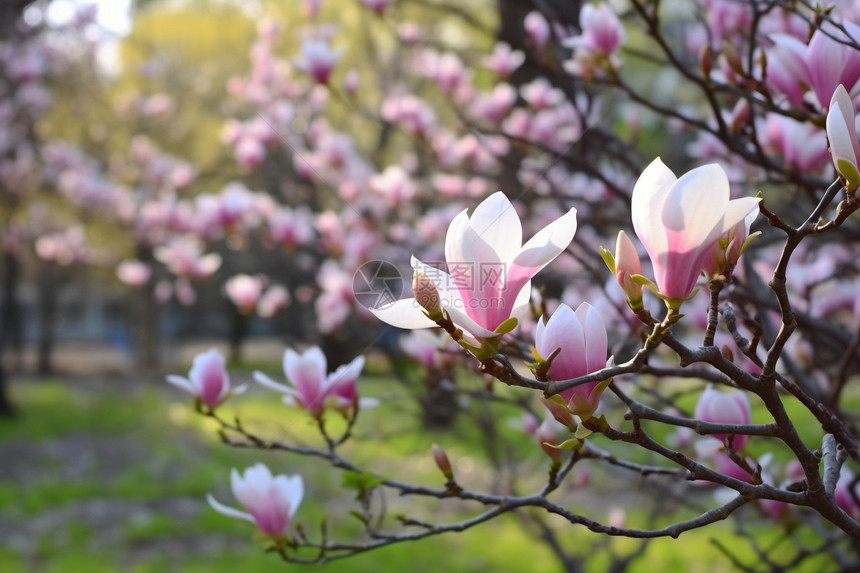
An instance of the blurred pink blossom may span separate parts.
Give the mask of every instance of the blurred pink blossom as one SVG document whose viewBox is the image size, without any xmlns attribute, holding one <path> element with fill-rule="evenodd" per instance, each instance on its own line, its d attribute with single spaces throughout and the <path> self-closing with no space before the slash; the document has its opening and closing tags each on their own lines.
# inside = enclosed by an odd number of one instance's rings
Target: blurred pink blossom
<svg viewBox="0 0 860 573">
<path fill-rule="evenodd" d="M 303 481 L 300 475 L 290 476 L 280 475 L 274 476 L 264 464 L 259 463 L 247 469 L 241 476 L 234 468 L 231 472 L 231 487 L 234 497 L 248 512 L 241 511 L 222 504 L 215 499 L 211 494 L 207 494 L 207 499 L 211 507 L 223 515 L 245 520 L 255 524 L 263 534 L 275 539 L 283 538 L 302 500 L 304 493 Z"/>
</svg>

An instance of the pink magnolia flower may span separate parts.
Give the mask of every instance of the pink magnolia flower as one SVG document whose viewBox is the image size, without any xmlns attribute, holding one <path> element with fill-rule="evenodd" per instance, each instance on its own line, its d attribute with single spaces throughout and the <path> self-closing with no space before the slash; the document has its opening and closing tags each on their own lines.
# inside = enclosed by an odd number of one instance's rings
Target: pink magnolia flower
<svg viewBox="0 0 860 573">
<path fill-rule="evenodd" d="M 407 203 L 411 200 L 418 190 L 418 186 L 405 169 L 399 165 L 390 165 L 382 173 L 376 174 L 370 177 L 368 181 L 368 185 L 371 191 L 377 194 L 389 205 L 393 208 L 397 208 Z"/>
<path fill-rule="evenodd" d="M 805 90 L 811 88 L 822 108 L 830 101 L 838 85 L 843 84 L 849 92 L 853 92 L 860 79 L 860 53 L 850 43 L 860 41 L 860 25 L 847 20 L 841 23 L 848 35 L 828 22 L 824 22 L 821 29 L 816 30 L 807 45 L 792 36 L 784 34 L 774 34 L 771 38 L 776 44 L 768 54 L 768 83 L 785 93 L 793 106 L 802 103 L 802 95 Z"/>
<path fill-rule="evenodd" d="M 152 275 L 152 270 L 150 266 L 143 262 L 138 260 L 125 260 L 118 264 L 116 269 L 116 273 L 119 280 L 125 284 L 135 288 L 139 288 L 147 283 Z"/>
<path fill-rule="evenodd" d="M 167 266 L 169 271 L 179 276 L 202 280 L 209 277 L 220 267 L 222 260 L 220 255 L 216 253 L 202 255 L 202 245 L 199 240 L 188 237 L 178 237 L 170 240 L 166 245 L 158 246 L 154 251 L 155 258 Z"/>
<path fill-rule="evenodd" d="M 257 311 L 260 316 L 264 318 L 270 318 L 289 305 L 291 301 L 289 291 L 282 285 L 277 284 L 270 287 L 261 297 L 257 306 Z"/>
<path fill-rule="evenodd" d="M 837 481 L 834 493 L 835 503 L 844 511 L 856 519 L 860 516 L 860 509 L 851 494 L 850 486 L 854 479 L 854 473 L 844 464 L 840 470 L 840 475 Z"/>
<path fill-rule="evenodd" d="M 291 349 L 286 350 L 283 360 L 283 367 L 287 380 L 293 385 L 291 387 L 276 382 L 261 372 L 255 371 L 253 375 L 255 380 L 262 385 L 284 394 L 283 400 L 286 405 L 297 405 L 307 411 L 318 419 L 329 406 L 346 413 L 359 404 L 356 388 L 356 382 L 364 365 L 364 356 L 358 356 L 349 364 L 341 366 L 333 373 L 327 375 L 327 360 L 321 349 L 315 345 L 300 355 Z"/>
<path fill-rule="evenodd" d="M 303 42 L 301 49 L 301 56 L 294 64 L 296 68 L 308 74 L 316 81 L 321 84 L 327 84 L 335 65 L 343 54 L 343 49 L 333 50 L 325 40 L 311 39 Z"/>
<path fill-rule="evenodd" d="M 361 0 L 361 3 L 365 5 L 369 9 L 375 12 L 380 15 L 382 15 L 387 7 L 394 1 L 392 0 Z"/>
<path fill-rule="evenodd" d="M 573 208 L 540 231 L 523 246 L 521 221 L 512 204 L 502 192 L 497 192 L 478 205 L 470 219 L 465 209 L 455 217 L 448 229 L 445 247 L 445 255 L 448 272 L 433 268 L 413 257 L 412 266 L 416 273 L 425 275 L 431 279 L 439 294 L 441 307 L 457 325 L 478 338 L 491 338 L 500 335 L 495 330 L 504 322 L 527 306 L 531 290 L 530 283 L 532 277 L 567 248 L 576 230 L 576 209 Z M 396 327 L 410 329 L 433 327 L 437 324 L 428 318 L 416 298 L 400 300 L 386 307 L 371 310 L 378 318 Z"/>
<path fill-rule="evenodd" d="M 460 348 L 447 335 L 439 337 L 439 332 L 432 330 L 417 330 L 399 338 L 399 344 L 404 353 L 417 361 L 425 367 L 430 368 L 439 367 L 452 360 Z"/>
<path fill-rule="evenodd" d="M 247 314 L 255 310 L 262 295 L 265 284 L 265 279 L 259 276 L 253 276 L 245 274 L 238 274 L 227 280 L 224 285 L 224 291 L 229 299 L 239 310 L 242 314 Z"/>
<path fill-rule="evenodd" d="M 245 169 L 252 170 L 260 165 L 266 157 L 266 148 L 258 139 L 248 136 L 241 136 L 238 140 L 235 146 L 234 153 L 236 159 Z"/>
<path fill-rule="evenodd" d="M 743 391 L 735 391 L 727 393 L 716 390 L 709 384 L 698 400 L 694 414 L 695 418 L 702 421 L 721 424 L 736 424 L 743 425 L 751 423 L 751 410 L 748 398 Z M 739 434 L 734 436 L 732 444 L 735 450 L 741 450 L 749 439 L 749 436 Z M 724 443 L 728 442 L 728 434 L 712 434 L 713 438 L 720 440 Z"/>
<path fill-rule="evenodd" d="M 224 515 L 245 520 L 255 524 L 263 534 L 276 539 L 283 538 L 302 500 L 304 493 L 303 479 L 300 475 L 289 476 L 283 475 L 273 476 L 270 470 L 262 462 L 246 469 L 242 477 L 235 468 L 231 472 L 231 487 L 234 497 L 248 512 L 242 511 L 219 503 L 211 494 L 206 495 L 211 508 Z"/>
<path fill-rule="evenodd" d="M 827 105 L 839 85 L 843 85 L 852 93 L 860 79 L 860 52 L 850 45 L 850 41 L 860 42 L 860 25 L 846 20 L 842 24 L 848 35 L 827 22 L 822 23 L 822 29 L 815 31 L 808 44 L 805 61 L 807 65 L 809 84 L 822 107 Z M 849 43 L 847 44 L 830 37 L 831 35 Z"/>
<path fill-rule="evenodd" d="M 226 369 L 225 360 L 222 354 L 213 348 L 206 352 L 195 356 L 188 378 L 170 374 L 166 378 L 167 382 L 187 391 L 200 400 L 204 404 L 210 408 L 216 407 L 232 394 L 240 394 L 246 390 L 246 385 L 241 385 L 231 391 L 229 374 Z"/>
<path fill-rule="evenodd" d="M 783 94 L 791 105 L 799 108 L 803 103 L 803 98 L 809 79 L 805 61 L 806 45 L 796 37 L 786 34 L 775 34 L 770 37 L 775 44 L 767 53 L 767 66 L 766 70 L 767 84 Z"/>
<path fill-rule="evenodd" d="M 712 437 L 707 437 L 696 442 L 694 446 L 697 458 L 704 460 L 710 460 L 716 471 L 726 476 L 749 483 L 752 483 L 752 476 L 744 469 L 732 460 L 730 456 L 725 452 L 723 442 Z M 751 467 L 755 468 L 755 461 L 750 458 L 745 458 L 745 460 Z"/>
<path fill-rule="evenodd" d="M 569 436 L 570 432 L 566 426 L 559 422 L 548 412 L 547 412 L 542 423 L 536 428 L 535 437 L 542 450 L 548 455 L 553 462 L 558 462 L 561 457 L 561 450 L 555 447 L 563 441 L 566 436 Z"/>
<path fill-rule="evenodd" d="M 860 184 L 860 169 L 858 165 L 860 161 L 860 144 L 858 140 L 854 105 L 844 86 L 840 84 L 835 91 L 832 98 L 826 120 L 826 131 L 830 144 L 830 151 L 834 165 L 837 171 L 846 182 L 846 187 L 849 192 L 857 189 Z"/>
<path fill-rule="evenodd" d="M 547 43 L 550 37 L 551 32 L 550 27 L 547 21 L 541 13 L 537 11 L 530 11 L 524 19 L 524 27 L 525 31 L 533 45 L 538 49 L 542 49 Z"/>
<path fill-rule="evenodd" d="M 520 50 L 513 50 L 509 44 L 501 42 L 495 45 L 493 53 L 484 59 L 484 65 L 502 78 L 508 78 L 515 70 L 521 66 L 525 59 L 524 53 Z"/>
<path fill-rule="evenodd" d="M 735 267 L 741 255 L 749 244 L 760 232 L 750 234 L 750 228 L 758 214 L 758 209 L 754 207 L 747 215 L 714 244 L 710 254 L 706 259 L 704 267 L 705 274 L 710 278 L 714 278 L 720 275 L 730 274 Z"/>
<path fill-rule="evenodd" d="M 558 349 L 560 350 L 553 360 L 549 372 L 549 379 L 558 381 L 576 378 L 600 370 L 606 366 L 607 358 L 607 335 L 603 321 L 597 310 L 587 303 L 582 303 L 575 312 L 567 304 L 561 304 L 546 323 L 539 321 L 535 330 L 535 349 L 542 358 L 547 359 Z M 563 390 L 559 393 L 573 412 L 588 418 L 597 407 L 605 384 L 599 388 L 601 381 L 596 381 Z"/>
<path fill-rule="evenodd" d="M 608 4 L 602 3 L 596 6 L 591 4 L 583 5 L 580 15 L 580 26 L 583 34 L 567 39 L 562 43 L 566 46 L 576 49 L 581 48 L 593 54 L 609 55 L 616 51 L 626 40 L 626 33 L 617 16 Z"/>
<path fill-rule="evenodd" d="M 624 292 L 627 299 L 633 305 L 637 305 L 641 303 L 642 295 L 642 287 L 630 277 L 641 274 L 641 263 L 638 252 L 632 242 L 623 230 L 620 230 L 616 242 L 616 250 L 614 262 L 615 267 L 614 272 L 618 283 Z"/>
<path fill-rule="evenodd" d="M 646 168 L 635 185 L 632 196 L 632 218 L 635 231 L 650 257 L 659 291 L 675 308 L 690 295 L 703 268 L 705 260 L 720 237 L 747 216 L 759 203 L 759 198 L 745 198 L 730 200 L 729 181 L 723 169 L 714 163 L 691 170 L 679 179 L 657 158 Z"/>
<path fill-rule="evenodd" d="M 769 113 L 765 125 L 765 133 L 768 145 L 783 155 L 787 163 L 802 172 L 817 171 L 826 165 L 828 157 L 826 134 L 817 126 L 807 122 L 801 122 L 789 117 L 775 113 Z"/>
</svg>

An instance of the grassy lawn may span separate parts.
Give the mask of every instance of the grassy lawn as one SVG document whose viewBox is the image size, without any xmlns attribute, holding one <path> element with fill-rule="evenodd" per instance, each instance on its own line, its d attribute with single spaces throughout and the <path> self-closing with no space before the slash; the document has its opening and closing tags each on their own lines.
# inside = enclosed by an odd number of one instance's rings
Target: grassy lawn
<svg viewBox="0 0 860 573">
<path fill-rule="evenodd" d="M 246 572 L 305 569 L 263 552 L 265 546 L 249 524 L 225 517 L 210 509 L 204 499 L 209 491 L 225 504 L 236 504 L 229 491 L 229 470 L 262 461 L 278 473 L 302 473 L 307 492 L 296 519 L 314 539 L 325 516 L 330 537 L 347 540 L 360 534 L 360 524 L 348 513 L 357 507 L 350 493 L 340 488 L 340 473 L 318 461 L 281 453 L 231 449 L 221 444 L 213 431 L 214 422 L 194 413 L 189 400 L 161 381 L 100 380 L 20 380 L 12 387 L 23 416 L 0 423 L 0 563 L 2 572 Z M 428 452 L 433 441 L 444 445 L 464 486 L 486 490 L 492 485 L 480 432 L 463 417 L 451 431 L 416 431 L 417 407 L 400 384 L 380 376 L 361 380 L 363 394 L 382 397 L 382 407 L 364 412 L 355 434 L 362 439 L 346 446 L 342 454 L 374 471 L 403 480 L 439 487 L 442 480 Z M 460 534 L 440 536 L 413 543 L 404 543 L 312 568 L 320 572 L 439 571 L 556 573 L 562 569 L 548 547 L 527 533 L 522 520 L 510 515 Z M 733 570 L 711 541 L 715 535 L 745 562 L 753 557 L 752 549 L 727 526 L 686 533 L 679 541 L 661 538 L 650 543 L 643 558 L 635 561 L 630 571 L 683 570 L 698 562 L 697 570 L 718 572 Z M 303 413 L 282 406 L 270 392 L 255 386 L 223 412 L 239 414 L 246 426 L 263 435 L 290 442 L 316 444 L 316 430 Z M 604 523 L 611 509 L 623 507 L 632 526 L 661 501 L 633 477 L 630 495 L 602 494 L 612 478 L 593 468 L 598 477 L 587 490 L 561 492 L 570 508 Z M 517 482 L 521 494 L 538 487 L 548 468 L 545 456 L 518 429 L 502 422 L 494 439 L 526 461 Z M 617 553 L 630 553 L 638 547 L 636 540 L 603 538 L 580 527 L 564 526 L 557 530 L 563 546 L 591 556 L 588 571 L 604 571 L 608 564 L 604 549 L 608 544 Z M 402 513 L 428 521 L 458 520 L 474 515 L 480 509 L 448 501 L 438 504 L 389 496 L 386 500 L 390 514 Z M 690 495 L 713 507 L 708 496 L 692 489 Z M 761 543 L 778 543 L 763 527 Z M 802 570 L 817 571 L 821 565 L 807 562 Z"/>
</svg>

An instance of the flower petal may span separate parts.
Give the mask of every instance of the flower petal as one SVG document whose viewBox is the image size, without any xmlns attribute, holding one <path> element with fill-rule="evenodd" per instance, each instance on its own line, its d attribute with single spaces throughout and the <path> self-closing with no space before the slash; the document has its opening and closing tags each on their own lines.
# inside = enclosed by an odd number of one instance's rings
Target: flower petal
<svg viewBox="0 0 860 573">
<path fill-rule="evenodd" d="M 475 209 L 469 221 L 468 227 L 489 246 L 497 254 L 499 261 L 509 261 L 516 255 L 522 244 L 522 229 L 520 220 L 515 208 L 507 197 L 499 190 L 480 203 Z M 472 245 L 467 244 L 464 249 L 471 249 Z"/>
<path fill-rule="evenodd" d="M 166 375 L 166 381 L 171 384 L 196 396 L 198 394 L 197 390 L 191 382 L 191 381 L 183 377 L 176 375 Z"/>
<path fill-rule="evenodd" d="M 631 199 L 632 222 L 638 238 L 642 242 L 649 254 L 666 252 L 667 248 L 666 232 L 662 219 L 663 206 L 669 192 L 677 181 L 675 175 L 663 163 L 658 156 L 644 171 L 635 184 Z"/>
<path fill-rule="evenodd" d="M 395 327 L 409 330 L 416 329 L 436 327 L 438 325 L 431 320 L 424 314 L 424 311 L 414 298 L 407 299 L 401 299 L 393 303 L 377 309 L 369 309 L 371 313 L 384 322 Z"/>
<path fill-rule="evenodd" d="M 217 501 L 211 494 L 207 494 L 207 501 L 214 510 L 222 514 L 227 516 L 244 520 L 255 523 L 254 517 L 250 514 L 225 505 Z"/>
<path fill-rule="evenodd" d="M 287 394 L 295 394 L 295 390 L 288 386 L 276 382 L 267 375 L 259 371 L 254 371 L 252 375 L 254 380 L 261 385 L 275 391 Z"/>
<path fill-rule="evenodd" d="M 673 241 L 672 250 L 682 252 L 694 249 L 714 240 L 724 232 L 720 226 L 730 195 L 729 182 L 724 170 L 718 164 L 710 164 L 689 171 L 680 178 L 668 194 L 661 213 L 661 219 Z"/>
</svg>

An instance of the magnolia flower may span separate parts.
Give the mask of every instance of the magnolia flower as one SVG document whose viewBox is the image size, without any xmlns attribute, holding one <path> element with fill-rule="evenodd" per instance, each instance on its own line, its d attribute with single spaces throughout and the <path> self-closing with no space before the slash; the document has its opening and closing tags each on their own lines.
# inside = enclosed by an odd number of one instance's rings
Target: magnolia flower
<svg viewBox="0 0 860 573">
<path fill-rule="evenodd" d="M 617 16 L 608 4 L 602 3 L 596 6 L 589 4 L 583 5 L 580 15 L 580 26 L 583 34 L 566 39 L 562 42 L 565 46 L 575 49 L 582 48 L 593 54 L 611 54 L 621 46 L 626 41 L 626 33 Z"/>
<path fill-rule="evenodd" d="M 714 163 L 691 170 L 679 179 L 657 158 L 647 167 L 638 180 L 632 193 L 632 218 L 635 231 L 650 256 L 659 292 L 674 309 L 690 295 L 703 268 L 706 259 L 719 238 L 746 217 L 757 205 L 759 198 L 745 198 L 730 200 L 729 181 L 723 169 Z"/>
<path fill-rule="evenodd" d="M 860 171 L 857 166 L 860 161 L 860 143 L 857 136 L 854 104 L 844 87 L 841 83 L 835 91 L 831 100 L 826 120 L 826 131 L 829 142 L 832 159 L 837 171 L 845 181 L 847 191 L 852 192 L 860 186 Z"/>
<path fill-rule="evenodd" d="M 120 281 L 129 286 L 138 288 L 146 284 L 152 276 L 152 268 L 147 264 L 138 260 L 125 260 L 118 264 L 116 270 L 116 274 Z"/>
<path fill-rule="evenodd" d="M 839 85 L 843 85 L 852 92 L 860 79 L 860 53 L 850 43 L 860 41 L 860 25 L 847 20 L 840 23 L 848 35 L 835 26 L 826 22 L 814 32 L 809 42 L 805 56 L 810 86 L 822 107 L 830 100 Z"/>
<path fill-rule="evenodd" d="M 601 254 L 610 270 L 615 276 L 617 282 L 622 289 L 631 308 L 636 309 L 641 308 L 642 302 L 642 286 L 631 277 L 641 274 L 641 261 L 634 245 L 625 232 L 621 229 L 617 237 L 615 254 L 614 258 L 607 250 L 601 247 Z"/>
<path fill-rule="evenodd" d="M 523 246 L 520 220 L 512 204 L 502 192 L 497 192 L 478 205 L 470 218 L 465 210 L 459 213 L 450 224 L 446 237 L 445 254 L 448 272 L 433 268 L 412 257 L 412 267 L 416 273 L 430 278 L 437 291 L 441 310 L 445 311 L 454 323 L 477 338 L 493 338 L 501 334 L 495 330 L 509 318 L 526 309 L 531 290 L 530 283 L 532 277 L 567 248 L 576 231 L 576 209 L 572 208 L 565 214 L 540 231 Z M 437 324 L 427 317 L 416 298 L 400 300 L 388 306 L 371 310 L 378 318 L 396 327 L 408 329 L 433 327 Z"/>
<path fill-rule="evenodd" d="M 484 59 L 484 65 L 503 78 L 509 77 L 515 70 L 521 66 L 525 59 L 525 54 L 520 50 L 513 50 L 509 44 L 501 42 L 496 44 L 492 54 Z"/>
<path fill-rule="evenodd" d="M 524 29 L 532 44 L 538 49 L 542 49 L 547 43 L 550 37 L 551 33 L 549 24 L 542 14 L 537 11 L 531 11 L 526 16 L 524 20 Z"/>
<path fill-rule="evenodd" d="M 289 476 L 283 475 L 273 476 L 270 470 L 261 462 L 245 470 L 243 477 L 234 468 L 231 472 L 231 487 L 234 497 L 248 512 L 242 511 L 219 503 L 211 494 L 207 494 L 207 499 L 211 507 L 223 515 L 245 520 L 255 524 L 263 534 L 276 539 L 283 537 L 301 502 L 304 492 L 303 480 L 300 475 Z"/>
<path fill-rule="evenodd" d="M 394 1 L 392 0 L 360 0 L 366 7 L 380 15 L 382 15 L 387 7 Z"/>
<path fill-rule="evenodd" d="M 304 41 L 301 48 L 301 56 L 294 64 L 296 68 L 307 73 L 316 81 L 321 84 L 327 84 L 335 65 L 343 54 L 343 49 L 333 50 L 326 41 L 313 39 Z"/>
<path fill-rule="evenodd" d="M 844 464 L 840 469 L 840 474 L 834 492 L 834 499 L 836 504 L 844 511 L 856 519 L 860 514 L 860 510 L 851 493 L 851 485 L 854 480 L 854 473 Z"/>
<path fill-rule="evenodd" d="M 561 304 L 545 324 L 543 320 L 539 321 L 535 330 L 535 348 L 540 356 L 546 360 L 558 349 L 558 354 L 553 358 L 549 371 L 549 379 L 558 381 L 576 378 L 600 370 L 606 366 L 607 358 L 607 335 L 603 321 L 597 310 L 587 303 L 582 303 L 575 312 L 567 304 Z M 607 384 L 596 381 L 562 390 L 559 394 L 574 413 L 589 417 L 597 407 L 602 392 Z"/>
<path fill-rule="evenodd" d="M 727 276 L 731 274 L 741 255 L 753 239 L 762 233 L 757 232 L 750 235 L 750 228 L 758 214 L 758 210 L 755 206 L 743 219 L 729 230 L 727 234 L 720 238 L 714 245 L 709 256 L 705 260 L 704 271 L 707 277 L 715 278 L 721 275 Z"/>
<path fill-rule="evenodd" d="M 292 387 L 278 383 L 258 370 L 253 373 L 254 379 L 262 385 L 284 394 L 283 400 L 286 405 L 297 404 L 318 419 L 328 405 L 345 413 L 358 404 L 356 383 L 366 360 L 360 355 L 347 365 L 342 365 L 333 374 L 327 374 L 327 360 L 321 349 L 315 345 L 300 355 L 291 349 L 287 349 L 283 358 L 283 367 L 287 380 L 291 383 Z"/>
<path fill-rule="evenodd" d="M 721 424 L 734 424 L 743 425 L 751 423 L 751 410 L 748 398 L 744 392 L 738 391 L 727 393 L 716 390 L 709 384 L 698 400 L 694 413 L 695 419 L 707 422 Z M 749 436 L 743 435 L 734 435 L 732 445 L 734 450 L 740 450 L 749 441 Z M 725 443 L 729 440 L 727 434 L 712 434 L 713 437 Z"/>
<path fill-rule="evenodd" d="M 542 450 L 550 457 L 552 461 L 557 463 L 561 457 L 561 450 L 555 446 L 561 443 L 565 436 L 569 435 L 570 431 L 565 425 L 559 422 L 548 412 L 547 412 L 542 423 L 536 428 L 535 437 Z"/>
<path fill-rule="evenodd" d="M 239 274 L 232 277 L 225 282 L 224 288 L 225 293 L 230 300 L 238 309 L 240 313 L 247 314 L 255 310 L 262 295 L 265 284 L 265 280 L 260 276 L 253 276 L 245 274 Z"/>
<path fill-rule="evenodd" d="M 273 285 L 262 295 L 257 306 L 257 312 L 261 318 L 270 318 L 289 305 L 291 301 L 289 291 L 282 285 Z"/>
<path fill-rule="evenodd" d="M 225 360 L 222 354 L 213 348 L 206 352 L 195 356 L 188 378 L 170 374 L 166 378 L 167 382 L 187 391 L 200 400 L 204 404 L 210 408 L 214 408 L 232 394 L 239 394 L 247 390 L 245 385 L 240 386 L 231 391 L 229 374 L 226 370 Z"/>
</svg>

